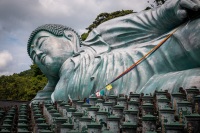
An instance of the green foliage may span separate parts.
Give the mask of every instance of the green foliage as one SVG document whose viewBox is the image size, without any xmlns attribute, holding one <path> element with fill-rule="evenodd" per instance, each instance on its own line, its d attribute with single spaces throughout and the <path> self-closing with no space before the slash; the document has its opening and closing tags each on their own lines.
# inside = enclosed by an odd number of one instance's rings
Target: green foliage
<svg viewBox="0 0 200 133">
<path fill-rule="evenodd" d="M 81 36 L 81 38 L 83 41 L 87 39 L 85 38 L 87 38 L 89 33 L 83 33 Z"/>
<path fill-rule="evenodd" d="M 15 100 L 29 100 L 33 99 L 38 91 L 43 89 L 47 82 L 47 81 L 46 77 L 45 77 L 37 66 L 37 65 L 34 64 L 30 66 L 31 68 L 31 69 L 24 71 L 18 74 L 14 74 L 9 76 L 1 76 L 0 79 L 0 99 Z"/>
<path fill-rule="evenodd" d="M 93 20 L 93 23 L 86 28 L 88 31 L 88 33 L 93 29 L 95 28 L 102 23 L 111 19 L 122 16 L 132 13 L 133 13 L 133 10 L 120 10 L 122 11 L 117 11 L 110 13 L 100 13 L 96 18 L 94 22 Z"/>
<path fill-rule="evenodd" d="M 120 10 L 122 11 L 117 11 L 110 13 L 105 13 L 107 12 L 103 13 L 100 13 L 93 22 L 93 23 L 86 28 L 88 31 L 87 33 L 83 33 L 81 36 L 82 40 L 84 41 L 87 37 L 90 32 L 99 25 L 104 22 L 117 17 L 123 16 L 128 14 L 133 13 L 133 10 Z"/>
</svg>

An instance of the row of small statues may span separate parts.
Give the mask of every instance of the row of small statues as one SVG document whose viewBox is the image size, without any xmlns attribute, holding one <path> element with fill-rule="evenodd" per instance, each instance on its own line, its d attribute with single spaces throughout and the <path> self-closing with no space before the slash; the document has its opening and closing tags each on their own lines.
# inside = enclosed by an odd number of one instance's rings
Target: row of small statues
<svg viewBox="0 0 200 133">
<path fill-rule="evenodd" d="M 114 115 L 121 118 L 119 127 L 123 127 L 123 124 L 127 122 L 130 123 L 131 121 L 126 111 L 127 110 L 133 111 L 138 111 L 136 116 L 137 130 L 138 132 L 151 131 L 151 130 L 156 131 L 164 132 L 165 128 L 164 127 L 168 124 L 174 124 L 181 124 L 178 126 L 185 126 L 188 128 L 182 129 L 191 132 L 195 132 L 199 131 L 198 127 L 195 131 L 194 125 L 185 118 L 185 116 L 190 115 L 196 114 L 199 119 L 199 114 L 194 113 L 198 111 L 199 101 L 196 101 L 196 104 L 191 104 L 194 103 L 194 97 L 199 95 L 199 89 L 193 87 L 185 91 L 181 86 L 179 92 L 171 94 L 166 91 L 158 91 L 153 94 L 148 95 L 132 93 L 128 96 L 122 94 L 118 95 L 120 96 L 112 95 L 97 97 L 93 96 L 85 99 L 83 101 L 79 99 L 69 101 L 68 103 L 64 101 L 58 101 L 53 104 L 43 103 L 43 108 L 46 108 L 46 114 L 42 108 L 44 116 L 46 117 L 50 117 L 51 113 L 47 115 L 47 111 L 51 112 L 51 108 L 48 110 L 49 106 L 53 105 L 55 107 L 53 109 L 60 113 L 63 118 L 71 118 L 67 115 L 67 111 L 69 108 L 74 111 L 82 113 L 82 116 L 86 115 L 92 118 L 93 122 L 97 122 L 96 116 L 93 118 L 89 111 L 94 106 L 98 107 L 98 110 L 95 112 L 106 111 L 104 112 L 108 111 L 107 116 L 108 118 Z M 151 127 L 147 128 L 144 125 L 143 118 L 150 116 L 156 118 L 155 127 Z M 115 104 L 112 104 L 112 109 L 106 110 L 104 105 L 106 104 L 108 105 L 114 98 Z M 137 108 L 134 108 L 131 104 L 137 105 Z M 169 112 L 166 112 L 167 108 Z M 71 124 L 74 122 L 71 120 Z M 164 113 L 163 115 L 163 111 L 165 111 Z M 186 99 L 187 97 L 188 101 Z M 53 123 L 56 121 L 52 122 Z"/>
</svg>

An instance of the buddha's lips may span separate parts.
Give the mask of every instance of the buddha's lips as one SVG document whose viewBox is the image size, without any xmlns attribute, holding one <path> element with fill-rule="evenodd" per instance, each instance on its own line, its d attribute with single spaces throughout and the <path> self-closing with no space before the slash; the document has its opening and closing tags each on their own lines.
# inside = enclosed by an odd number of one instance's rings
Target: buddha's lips
<svg viewBox="0 0 200 133">
<path fill-rule="evenodd" d="M 43 63 L 44 65 L 46 55 L 44 54 L 43 54 L 40 59 L 41 63 Z"/>
</svg>

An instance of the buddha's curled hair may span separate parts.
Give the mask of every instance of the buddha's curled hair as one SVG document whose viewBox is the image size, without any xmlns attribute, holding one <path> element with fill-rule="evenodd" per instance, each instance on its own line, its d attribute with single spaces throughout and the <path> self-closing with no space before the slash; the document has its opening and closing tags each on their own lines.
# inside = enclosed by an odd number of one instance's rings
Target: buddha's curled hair
<svg viewBox="0 0 200 133">
<path fill-rule="evenodd" d="M 81 39 L 77 32 L 76 32 L 71 28 L 58 24 L 47 24 L 43 25 L 35 29 L 31 34 L 28 41 L 27 48 L 28 55 L 30 56 L 30 52 L 31 42 L 32 42 L 34 37 L 38 32 L 42 31 L 46 31 L 56 36 L 62 36 L 64 35 L 64 31 L 66 30 L 70 30 L 74 32 L 77 36 L 78 40 L 79 38 L 79 43 L 81 43 Z"/>
</svg>

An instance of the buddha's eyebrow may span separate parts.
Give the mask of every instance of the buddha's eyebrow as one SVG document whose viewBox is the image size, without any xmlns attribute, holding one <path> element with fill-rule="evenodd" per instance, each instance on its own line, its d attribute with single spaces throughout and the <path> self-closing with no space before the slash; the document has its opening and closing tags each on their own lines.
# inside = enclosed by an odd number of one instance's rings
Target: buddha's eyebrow
<svg viewBox="0 0 200 133">
<path fill-rule="evenodd" d="M 41 39 L 45 37 L 49 37 L 47 36 L 42 36 L 38 37 L 38 38 L 36 42 L 36 45 L 37 47 L 40 40 Z M 33 57 L 35 52 L 33 51 L 35 50 L 32 50 L 31 55 L 31 57 Z M 43 40 L 42 42 L 44 42 Z M 42 43 L 41 42 L 41 44 L 42 44 Z M 40 46 L 41 48 L 41 45 Z"/>
<path fill-rule="evenodd" d="M 36 42 L 36 46 L 40 45 L 39 48 L 41 47 L 41 44 L 45 41 L 43 40 L 42 42 L 42 43 L 41 43 L 39 44 L 40 39 L 47 37 L 50 37 L 48 36 L 42 36 L 38 37 L 38 38 Z"/>
</svg>

